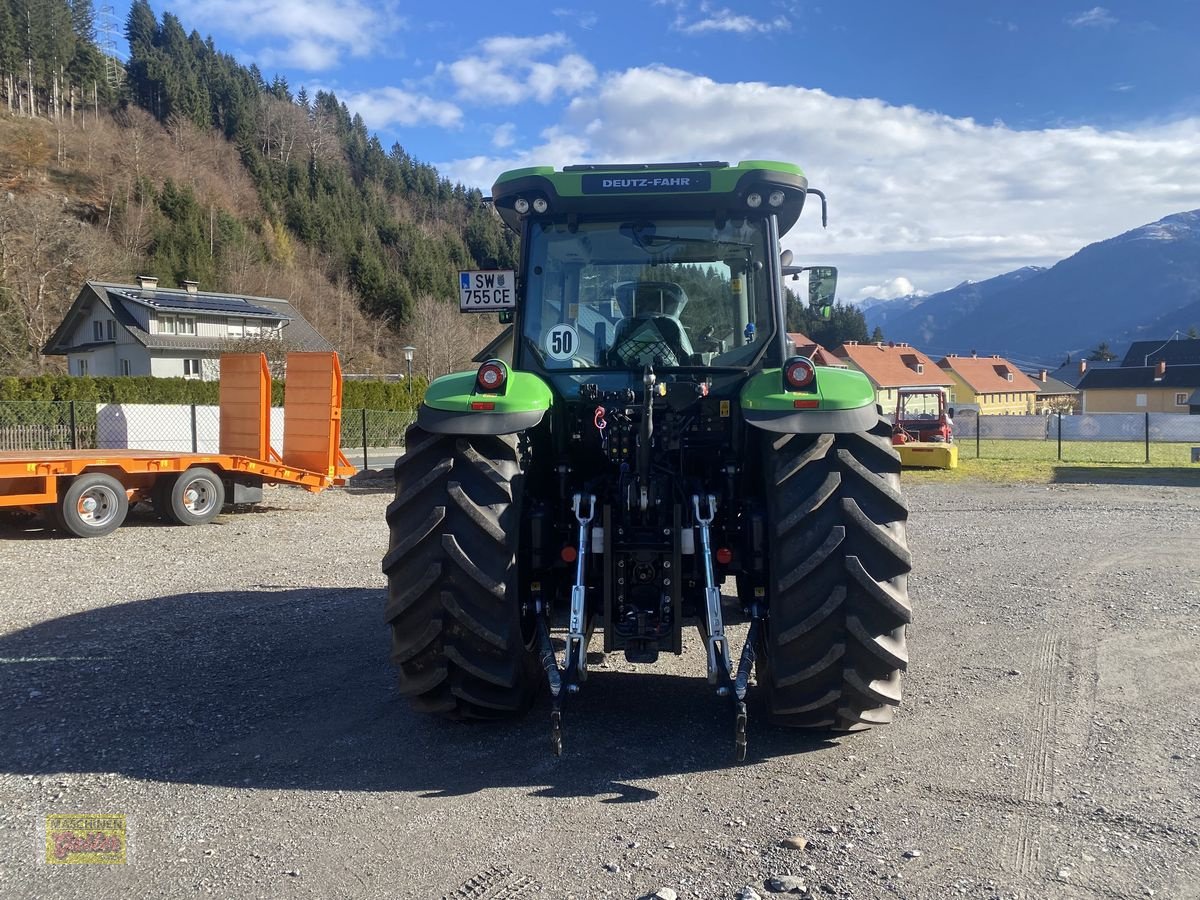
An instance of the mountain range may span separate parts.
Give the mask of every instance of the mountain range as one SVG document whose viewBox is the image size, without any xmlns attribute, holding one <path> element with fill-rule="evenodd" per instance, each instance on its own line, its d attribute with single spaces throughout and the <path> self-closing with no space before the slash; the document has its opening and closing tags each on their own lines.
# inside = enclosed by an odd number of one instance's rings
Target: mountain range
<svg viewBox="0 0 1200 900">
<path fill-rule="evenodd" d="M 1049 268 L 1028 266 L 978 282 L 968 281 L 938 293 L 885 300 L 870 298 L 861 302 L 869 330 L 879 326 L 889 340 L 905 341 L 935 354 L 962 352 L 998 353 L 1019 360 L 1058 364 L 1065 355 L 1087 351 L 1106 341 L 1113 349 L 1136 340 L 1170 336 L 1174 332 L 1200 326 L 1200 209 L 1178 213 L 1086 247 Z"/>
</svg>

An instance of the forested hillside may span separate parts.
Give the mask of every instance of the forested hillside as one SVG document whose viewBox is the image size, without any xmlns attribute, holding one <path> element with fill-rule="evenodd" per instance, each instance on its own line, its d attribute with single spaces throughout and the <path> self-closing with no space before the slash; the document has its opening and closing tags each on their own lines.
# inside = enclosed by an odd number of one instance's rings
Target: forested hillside
<svg viewBox="0 0 1200 900">
<path fill-rule="evenodd" d="M 394 144 L 388 151 L 332 92 L 308 93 L 239 63 L 196 32 L 188 34 L 170 12 L 159 21 L 144 0 L 135 1 L 125 26 L 130 56 L 116 73 L 97 45 L 90 0 L 0 0 L 0 261 L 0 372 L 38 371 L 56 365 L 38 352 L 86 277 L 128 280 L 138 273 L 157 275 L 166 286 L 193 278 L 206 288 L 282 297 L 294 303 L 341 351 L 350 371 L 397 371 L 394 348 L 410 341 L 418 346 L 417 368 L 432 376 L 456 364 L 429 321 L 445 322 L 458 268 L 486 262 L 513 266 L 516 244 L 476 190 L 453 184 Z M 471 317 L 459 326 L 481 332 L 461 343 L 473 347 L 483 344 L 490 317 Z"/>
</svg>

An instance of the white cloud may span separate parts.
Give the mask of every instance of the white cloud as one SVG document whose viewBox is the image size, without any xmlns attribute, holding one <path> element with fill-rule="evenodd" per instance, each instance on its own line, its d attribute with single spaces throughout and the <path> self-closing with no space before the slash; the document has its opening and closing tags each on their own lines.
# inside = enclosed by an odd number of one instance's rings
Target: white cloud
<svg viewBox="0 0 1200 900">
<path fill-rule="evenodd" d="M 493 132 L 492 139 L 493 146 L 499 149 L 503 149 L 512 145 L 515 141 L 515 124 L 511 122 L 506 122 L 496 127 Z"/>
<path fill-rule="evenodd" d="M 872 297 L 882 299 L 893 299 L 913 295 L 923 295 L 927 292 L 917 290 L 911 281 L 903 276 L 897 276 L 882 283 L 867 285 L 857 291 L 855 299 L 863 299 Z"/>
<path fill-rule="evenodd" d="M 736 13 L 727 8 L 712 9 L 702 4 L 701 10 L 702 18 L 690 21 L 682 14 L 676 18 L 673 27 L 686 34 L 699 34 L 709 32 L 720 32 L 742 34 L 759 34 L 774 31 L 791 31 L 791 21 L 782 15 L 769 20 L 761 20 L 748 15 Z"/>
<path fill-rule="evenodd" d="M 337 65 L 339 54 L 337 48 L 331 44 L 324 44 L 305 38 L 293 42 L 285 47 L 268 47 L 257 53 L 257 59 L 262 67 L 289 67 L 312 71 L 324 71 Z"/>
<path fill-rule="evenodd" d="M 478 52 L 448 64 L 439 66 L 438 71 L 447 73 L 457 88 L 457 96 L 465 102 L 512 105 L 531 99 L 545 104 L 559 94 L 571 96 L 595 83 L 597 72 L 588 60 L 576 53 L 566 53 L 553 63 L 539 59 L 552 51 L 564 49 L 569 45 L 567 38 L 559 33 L 530 37 L 505 36 L 490 38 L 480 42 Z"/>
<path fill-rule="evenodd" d="M 551 10 L 551 14 L 582 29 L 589 30 L 598 23 L 599 17 L 595 12 L 573 8 L 558 7 Z"/>
<path fill-rule="evenodd" d="M 1117 23 L 1117 19 L 1106 8 L 1098 6 L 1071 17 L 1066 20 L 1071 27 L 1092 27 L 1107 28 Z"/>
<path fill-rule="evenodd" d="M 183 6 L 181 16 L 203 32 L 216 28 L 236 34 L 242 39 L 264 39 L 270 42 L 257 53 L 265 65 L 315 70 L 329 69 L 336 65 L 343 53 L 362 57 L 377 50 L 384 40 L 402 26 L 403 20 L 393 12 L 391 3 L 375 4 L 362 0 L 193 0 Z"/>
<path fill-rule="evenodd" d="M 813 185 L 828 192 L 831 227 L 823 232 L 816 210 L 809 210 L 785 240 L 801 263 L 826 262 L 840 266 L 843 297 L 903 276 L 931 292 L 971 279 L 979 280 L 1029 264 L 1049 265 L 1084 246 L 1177 211 L 1200 207 L 1200 117 L 1112 131 L 1083 126 L 1022 131 L 873 100 L 835 97 L 817 90 L 752 83 L 721 83 L 678 70 L 652 66 L 612 73 L 585 95 L 571 100 L 558 125 L 542 134 L 539 142 L 506 153 L 438 164 L 449 177 L 486 188 L 505 167 L 593 162 L 648 162 L 681 159 L 791 159 L 805 166 Z"/>
<path fill-rule="evenodd" d="M 461 125 L 462 110 L 454 104 L 406 91 L 396 87 L 384 87 L 366 91 L 346 93 L 340 97 L 350 109 L 360 114 L 371 129 L 383 129 L 393 126 L 433 125 L 445 128 L 455 128 Z"/>
</svg>

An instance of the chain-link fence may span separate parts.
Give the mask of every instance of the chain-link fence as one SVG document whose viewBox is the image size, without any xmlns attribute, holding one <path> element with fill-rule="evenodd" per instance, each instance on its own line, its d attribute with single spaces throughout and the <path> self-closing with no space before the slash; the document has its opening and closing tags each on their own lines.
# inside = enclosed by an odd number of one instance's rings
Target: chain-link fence
<svg viewBox="0 0 1200 900">
<path fill-rule="evenodd" d="M 954 437 L 961 458 L 1058 461 L 1068 463 L 1119 463 L 1165 465 L 1187 465 L 1193 462 L 1194 448 L 1200 453 L 1200 416 L 1168 413 L 1095 413 L 1075 415 L 966 415 L 961 413 L 954 421 Z"/>
<path fill-rule="evenodd" d="M 1137 463 L 1159 465 L 1189 465 L 1200 452 L 1200 416 L 1168 413 L 1105 413 L 1074 415 L 958 415 L 953 427 L 960 458 L 1061 461 L 1067 463 Z M 0 451 L 32 451 L 86 449 L 137 449 L 182 452 L 217 453 L 219 448 L 219 410 L 216 406 L 128 404 L 99 404 L 69 401 L 0 402 Z M 403 448 L 405 431 L 415 420 L 414 412 L 355 408 L 342 410 L 341 445 L 344 450 L 362 452 L 366 468 L 372 455 L 386 457 L 385 450 Z M 282 451 L 283 409 L 273 408 L 271 432 L 276 451 Z"/>
<path fill-rule="evenodd" d="M 139 404 L 100 404 L 71 401 L 37 401 L 33 402 L 0 402 L 0 451 L 35 451 L 85 449 L 126 449 L 208 453 L 219 453 L 219 410 L 218 406 Z M 361 451 L 366 458 L 371 449 L 403 447 L 406 428 L 416 419 L 411 411 L 343 409 L 340 446 L 345 450 Z M 280 453 L 284 429 L 284 409 L 272 408 L 271 424 L 272 446 Z"/>
<path fill-rule="evenodd" d="M 96 405 L 92 403 L 77 403 L 73 401 L 12 401 L 0 403 L 0 451 L 13 450 L 58 450 L 96 447 Z"/>
<path fill-rule="evenodd" d="M 367 469 L 380 462 L 388 463 L 399 453 L 388 453 L 388 451 L 403 448 L 406 429 L 415 422 L 415 413 L 411 411 L 356 409 L 344 409 L 342 418 L 341 443 L 343 451 L 362 451 L 362 468 Z"/>
</svg>

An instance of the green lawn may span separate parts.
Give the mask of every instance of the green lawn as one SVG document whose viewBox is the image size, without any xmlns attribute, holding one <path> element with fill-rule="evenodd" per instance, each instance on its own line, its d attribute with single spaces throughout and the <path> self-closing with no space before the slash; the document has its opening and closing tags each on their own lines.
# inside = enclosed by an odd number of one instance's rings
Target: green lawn
<svg viewBox="0 0 1200 900">
<path fill-rule="evenodd" d="M 1145 464 L 1146 452 L 1144 440 L 1130 441 L 1063 441 L 1061 463 L 1132 463 Z M 984 439 L 979 442 L 978 458 L 986 460 L 1051 461 L 1058 462 L 1058 444 L 1055 440 Z M 1150 465 L 1191 466 L 1191 443 L 1150 443 Z M 972 437 L 958 442 L 960 460 L 976 457 L 976 443 Z"/>
<path fill-rule="evenodd" d="M 1064 483 L 1087 484 L 1128 484 L 1200 486 L 1200 464 L 1165 462 L 1156 462 L 1153 444 L 1150 465 L 1140 462 L 1084 462 L 1033 457 L 1000 459 L 964 457 L 960 452 L 959 467 L 952 470 L 926 469 L 904 469 L 901 480 L 906 483 L 941 483 L 971 480 L 979 480 L 1000 483 L 1026 483 L 1043 484 Z M 1190 451 L 1185 458 L 1190 461 Z M 1015 443 L 1009 441 L 995 443 Z"/>
</svg>

